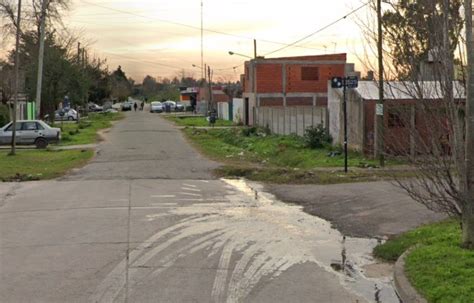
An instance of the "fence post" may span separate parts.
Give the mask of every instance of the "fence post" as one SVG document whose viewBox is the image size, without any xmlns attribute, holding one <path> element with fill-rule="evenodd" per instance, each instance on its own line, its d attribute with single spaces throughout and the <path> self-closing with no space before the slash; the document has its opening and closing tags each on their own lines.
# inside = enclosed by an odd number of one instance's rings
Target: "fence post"
<svg viewBox="0 0 474 303">
<path fill-rule="evenodd" d="M 296 133 L 298 136 L 298 107 L 295 107 L 296 117 Z"/>
<path fill-rule="evenodd" d="M 303 109 L 303 134 L 304 134 L 306 127 L 306 118 L 305 120 L 306 112 L 304 108 Z"/>
</svg>

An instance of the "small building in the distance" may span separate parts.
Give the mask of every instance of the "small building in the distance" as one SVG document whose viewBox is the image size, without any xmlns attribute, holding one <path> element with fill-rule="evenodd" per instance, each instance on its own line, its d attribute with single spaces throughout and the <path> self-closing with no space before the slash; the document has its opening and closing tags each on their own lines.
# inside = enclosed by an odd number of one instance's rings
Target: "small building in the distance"
<svg viewBox="0 0 474 303">
<path fill-rule="evenodd" d="M 421 81 L 417 83 L 406 81 L 389 81 L 384 83 L 384 131 L 385 151 L 392 154 L 413 156 L 427 151 L 422 148 L 428 141 L 437 140 L 443 145 L 443 141 L 449 140 L 447 129 L 448 125 L 447 118 L 443 115 L 445 104 L 443 98 L 443 89 L 439 82 L 433 81 Z M 348 89 L 346 93 L 347 101 L 348 144 L 352 149 L 360 151 L 370 155 L 374 153 L 375 137 L 375 121 L 376 107 L 379 97 L 378 81 L 359 81 L 358 87 L 354 89 Z M 342 144 L 344 139 L 343 122 L 343 98 L 342 89 L 330 87 L 332 83 L 328 83 L 329 130 L 335 144 Z M 465 90 L 461 82 L 454 82 L 454 102 L 465 103 Z"/>
</svg>

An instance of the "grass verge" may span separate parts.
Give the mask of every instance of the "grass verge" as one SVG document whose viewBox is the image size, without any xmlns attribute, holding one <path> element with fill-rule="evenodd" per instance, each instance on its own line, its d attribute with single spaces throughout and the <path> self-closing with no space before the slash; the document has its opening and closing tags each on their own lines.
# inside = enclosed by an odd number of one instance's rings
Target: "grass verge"
<svg viewBox="0 0 474 303">
<path fill-rule="evenodd" d="M 78 123 L 66 123 L 56 122 L 55 126 L 62 128 L 62 139 L 59 145 L 66 146 L 72 145 L 76 145 L 91 144 L 97 142 L 98 137 L 97 132 L 102 129 L 111 128 L 112 122 L 123 118 L 123 113 L 114 113 L 92 114 L 92 113 L 86 118 L 85 118 Z"/>
<path fill-rule="evenodd" d="M 84 165 L 91 159 L 94 154 L 93 150 L 72 150 L 60 151 L 38 150 L 18 150 L 16 156 L 9 156 L 7 151 L 0 151 L 0 181 L 19 181 L 40 180 L 56 178 L 63 175 L 68 171 L 74 168 L 80 167 Z"/>
<path fill-rule="evenodd" d="M 367 159 L 361 153 L 351 152 L 349 156 L 349 164 L 352 168 L 350 173 L 344 174 L 342 170 L 344 158 L 338 147 L 329 147 L 318 149 L 306 148 L 302 138 L 295 136 L 269 135 L 262 131 L 250 132 L 245 128 L 213 129 L 205 129 L 185 128 L 184 133 L 199 150 L 212 159 L 225 164 L 215 171 L 219 177 L 245 177 L 251 180 L 278 183 L 288 183 L 305 184 L 310 183 L 321 184 L 368 181 L 392 178 L 394 172 L 389 169 L 381 170 L 369 169 L 376 166 L 376 161 Z M 400 176 L 408 173 L 405 171 L 399 171 Z M 389 162 L 389 165 L 397 164 Z"/>
<path fill-rule="evenodd" d="M 461 232 L 459 221 L 447 221 L 421 227 L 390 240 L 374 249 L 374 255 L 383 260 L 394 262 L 407 248 L 418 245 L 407 257 L 405 271 L 413 286 L 430 302 L 474 302 L 474 251 L 460 248 Z"/>
<path fill-rule="evenodd" d="M 165 118 L 175 123 L 180 126 L 195 127 L 206 127 L 210 126 L 208 120 L 207 122 L 206 117 L 185 117 L 173 116 L 169 115 L 164 117 L 167 117 Z M 218 119 L 215 124 L 215 126 L 219 127 L 226 126 L 233 126 L 233 122 L 231 121 Z"/>
</svg>

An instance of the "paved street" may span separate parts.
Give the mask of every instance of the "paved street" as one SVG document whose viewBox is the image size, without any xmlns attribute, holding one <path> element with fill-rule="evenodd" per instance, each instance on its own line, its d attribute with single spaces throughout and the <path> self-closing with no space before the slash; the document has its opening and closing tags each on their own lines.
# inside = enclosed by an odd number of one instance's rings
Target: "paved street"
<svg viewBox="0 0 474 303">
<path fill-rule="evenodd" d="M 107 141 L 100 144 L 96 158 L 87 166 L 60 180 L 12 184 L 0 182 L 0 302 L 398 302 L 390 285 L 390 278 L 366 278 L 363 273 L 365 266 L 374 263 L 369 254 L 378 241 L 361 238 L 345 238 L 326 221 L 305 213 L 298 207 L 279 202 L 259 185 L 236 180 L 215 180 L 210 171 L 218 165 L 205 159 L 190 147 L 177 129 L 156 115 L 145 112 L 131 112 L 107 134 Z"/>
</svg>

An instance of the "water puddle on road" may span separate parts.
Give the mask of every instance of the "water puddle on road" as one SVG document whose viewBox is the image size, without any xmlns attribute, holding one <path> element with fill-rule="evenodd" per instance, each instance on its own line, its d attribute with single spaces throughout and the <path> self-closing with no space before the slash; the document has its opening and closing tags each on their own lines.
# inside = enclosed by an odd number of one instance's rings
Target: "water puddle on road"
<svg viewBox="0 0 474 303">
<path fill-rule="evenodd" d="M 262 186 L 242 180 L 211 181 L 205 185 L 208 189 L 201 192 L 208 194 L 212 188 L 212 199 L 204 197 L 198 201 L 180 201 L 176 207 L 168 207 L 148 213 L 144 219 L 149 224 L 153 224 L 153 220 L 160 220 L 167 216 L 180 219 L 155 232 L 142 243 L 132 249 L 129 256 L 116 265 L 107 275 L 90 298 L 92 302 L 113 302 L 118 298 L 140 292 L 140 286 L 170 277 L 166 271 L 187 258 L 205 255 L 205 260 L 195 259 L 196 264 L 214 259 L 217 267 L 213 282 L 210 302 L 240 302 L 248 300 L 260 285 L 277 281 L 292 284 L 296 281 L 286 281 L 285 273 L 294 267 L 302 268 L 315 275 L 325 274 L 330 281 L 322 279 L 320 283 L 329 283 L 359 301 L 394 303 L 399 301 L 391 285 L 391 275 L 374 278 L 369 277 L 363 269 L 373 267 L 375 262 L 371 256 L 372 249 L 377 245 L 377 239 L 369 239 L 345 237 L 325 220 L 305 213 L 300 206 L 289 205 L 277 200 L 271 195 L 262 191 Z M 309 283 L 306 276 L 298 274 L 296 283 Z M 309 285 L 302 285 L 308 290 L 326 287 L 324 285 Z M 196 187 L 187 185 L 189 189 L 197 189 L 201 185 L 195 181 Z M 183 191 L 179 187 L 177 193 L 171 192 L 166 194 L 178 195 Z M 153 203 L 159 202 L 155 198 Z"/>
<path fill-rule="evenodd" d="M 372 250 L 379 243 L 379 239 L 356 238 L 343 236 L 339 231 L 331 227 L 331 223 L 325 220 L 303 212 L 302 206 L 290 205 L 278 200 L 272 195 L 263 191 L 263 187 L 259 184 L 240 180 L 222 180 L 252 198 L 254 211 L 250 211 L 248 215 L 259 218 L 255 221 L 266 221 L 287 231 L 290 236 L 287 244 L 292 246 L 305 253 L 287 255 L 288 263 L 293 265 L 306 262 L 314 262 L 328 271 L 336 274 L 339 278 L 341 285 L 346 289 L 364 298 L 370 302 L 401 302 L 392 287 L 392 276 L 390 268 L 385 265 L 378 265 L 372 256 Z M 367 268 L 372 272 L 368 277 Z M 297 241 L 291 241 L 294 236 Z"/>
</svg>

